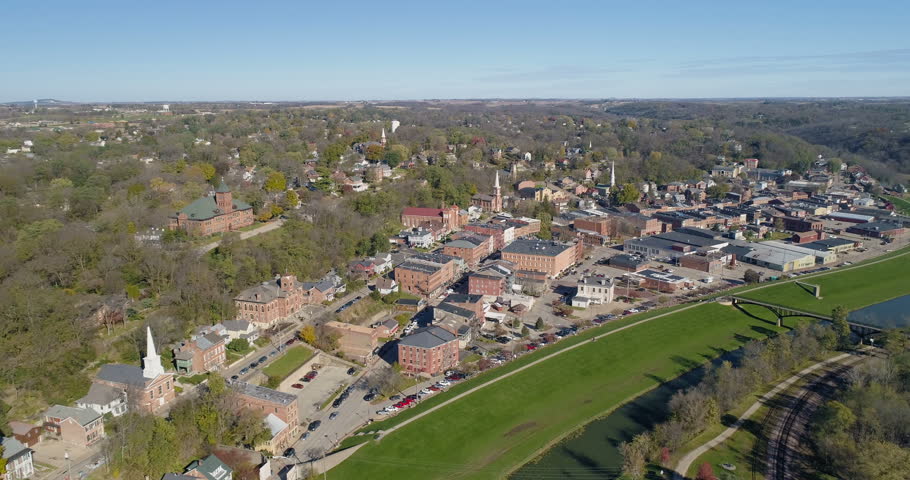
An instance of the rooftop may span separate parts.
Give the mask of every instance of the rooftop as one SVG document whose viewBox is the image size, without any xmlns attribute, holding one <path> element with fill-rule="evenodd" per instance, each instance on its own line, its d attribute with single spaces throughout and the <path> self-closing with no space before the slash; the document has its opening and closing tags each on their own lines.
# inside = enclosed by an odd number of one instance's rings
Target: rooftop
<svg viewBox="0 0 910 480">
<path fill-rule="evenodd" d="M 519 239 L 502 249 L 502 253 L 508 253 L 532 255 L 552 256 L 556 256 L 573 247 L 573 245 L 565 244 L 557 242 L 526 239 Z"/>
<path fill-rule="evenodd" d="M 210 219 L 225 213 L 217 205 L 213 196 L 206 196 L 196 200 L 180 210 L 177 214 L 181 214 L 185 213 L 191 220 L 205 220 Z M 234 210 L 247 210 L 252 208 L 250 205 L 239 200 L 233 200 L 233 204 Z"/>
<path fill-rule="evenodd" d="M 54 405 L 46 411 L 45 416 L 48 417 L 63 419 L 72 418 L 78 422 L 81 426 L 85 426 L 100 418 L 101 414 L 91 409 L 64 406 L 60 405 Z"/>
<path fill-rule="evenodd" d="M 416 330 L 410 335 L 404 337 L 399 341 L 399 345 L 410 346 L 421 348 L 433 348 L 447 343 L 456 340 L 456 336 L 441 327 L 433 326 L 428 326 Z"/>
<path fill-rule="evenodd" d="M 244 382 L 235 382 L 232 386 L 238 394 L 247 396 L 283 405 L 289 405 L 297 400 L 297 396 L 290 394 L 281 392 L 265 387 L 254 385 Z"/>
</svg>

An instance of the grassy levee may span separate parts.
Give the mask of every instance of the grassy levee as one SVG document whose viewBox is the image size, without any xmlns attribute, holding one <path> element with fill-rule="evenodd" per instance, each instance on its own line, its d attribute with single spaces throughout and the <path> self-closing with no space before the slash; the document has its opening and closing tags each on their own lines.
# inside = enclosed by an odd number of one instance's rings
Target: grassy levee
<svg viewBox="0 0 910 480">
<path fill-rule="evenodd" d="M 910 255 L 896 255 L 887 261 L 879 263 L 867 263 L 849 269 L 832 271 L 825 274 L 805 277 L 797 277 L 797 280 L 821 286 L 821 299 L 817 299 L 808 291 L 794 282 L 786 282 L 741 294 L 742 296 L 828 315 L 835 306 L 840 305 L 852 310 L 907 294 L 910 281 Z"/>
<path fill-rule="evenodd" d="M 557 343 L 540 348 L 532 354 L 527 354 L 500 367 L 488 370 L 465 381 L 456 384 L 447 390 L 445 394 L 433 396 L 391 418 L 373 423 L 357 431 L 360 432 L 374 432 L 388 429 L 448 400 L 456 395 L 489 382 L 505 375 L 532 362 L 545 358 L 566 348 L 590 340 L 591 336 L 599 335 L 663 314 L 683 308 L 687 305 L 682 305 L 657 311 L 653 311 L 616 320 L 600 327 L 584 331 L 577 335 L 566 338 Z"/>
<path fill-rule="evenodd" d="M 371 442 L 331 472 L 334 478 L 360 478 L 368 470 L 370 479 L 483 478 L 502 478 L 516 466 L 521 465 L 556 439 L 646 391 L 754 338 L 762 338 L 778 330 L 772 321 L 743 315 L 733 308 L 711 303 L 653 320 L 585 345 L 511 376 L 448 405 L 388 435 L 379 442 Z"/>
</svg>

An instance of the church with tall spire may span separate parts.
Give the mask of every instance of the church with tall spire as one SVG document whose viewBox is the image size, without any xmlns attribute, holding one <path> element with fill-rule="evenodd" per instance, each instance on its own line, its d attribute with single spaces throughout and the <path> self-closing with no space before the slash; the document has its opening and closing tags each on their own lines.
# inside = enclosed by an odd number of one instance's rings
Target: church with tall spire
<svg viewBox="0 0 910 480">
<path fill-rule="evenodd" d="M 156 413 L 166 408 L 176 397 L 176 392 L 174 388 L 174 373 L 165 371 L 161 358 L 157 352 L 151 328 L 147 326 L 145 354 L 142 367 L 123 364 L 107 364 L 103 366 L 94 379 L 92 389 L 105 390 L 109 396 L 125 397 L 128 405 L 132 408 L 148 413 Z"/>
<path fill-rule="evenodd" d="M 499 172 L 497 169 L 495 175 L 493 191 L 493 195 L 481 194 L 475 194 L 472 198 L 472 205 L 482 209 L 482 210 L 487 212 L 498 213 L 503 210 L 503 200 L 501 192 L 501 188 L 499 178 Z"/>
</svg>

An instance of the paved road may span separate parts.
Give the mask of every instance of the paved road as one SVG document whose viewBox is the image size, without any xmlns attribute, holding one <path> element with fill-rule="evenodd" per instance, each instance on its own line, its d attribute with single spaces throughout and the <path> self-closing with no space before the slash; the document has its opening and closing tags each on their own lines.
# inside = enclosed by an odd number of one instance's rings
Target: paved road
<svg viewBox="0 0 910 480">
<path fill-rule="evenodd" d="M 731 426 L 714 438 L 690 452 L 680 459 L 675 468 L 676 478 L 682 478 L 690 468 L 692 463 L 709 450 L 721 444 L 737 432 L 747 420 L 763 405 L 798 381 L 803 379 L 824 367 L 839 363 L 852 364 L 862 359 L 854 353 L 844 353 L 810 366 L 804 369 L 778 384 L 771 390 L 767 392 L 748 408 L 738 420 Z"/>
<path fill-rule="evenodd" d="M 284 219 L 278 219 L 251 230 L 240 232 L 240 238 L 241 240 L 253 237 L 262 233 L 268 232 L 281 227 L 284 223 Z M 214 242 L 198 247 L 197 251 L 201 254 L 203 254 L 216 248 L 221 243 L 219 242 Z"/>
</svg>

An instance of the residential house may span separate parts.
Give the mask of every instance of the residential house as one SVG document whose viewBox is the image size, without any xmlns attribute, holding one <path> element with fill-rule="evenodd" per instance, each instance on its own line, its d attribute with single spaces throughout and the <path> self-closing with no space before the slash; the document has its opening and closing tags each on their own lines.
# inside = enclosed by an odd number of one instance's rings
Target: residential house
<svg viewBox="0 0 910 480">
<path fill-rule="evenodd" d="M 222 461 L 216 455 L 210 455 L 202 460 L 195 460 L 188 466 L 183 474 L 168 473 L 163 476 L 161 480 L 185 480 L 192 479 L 215 480 L 233 480 L 233 469 Z"/>
<path fill-rule="evenodd" d="M 393 279 L 385 277 L 381 277 L 375 281 L 375 287 L 379 294 L 385 296 L 397 292 L 399 289 L 398 283 Z"/>
<path fill-rule="evenodd" d="M 27 447 L 32 447 L 39 443 L 42 439 L 43 428 L 39 425 L 35 425 L 19 421 L 9 421 L 9 427 L 13 437 L 22 444 Z"/>
<path fill-rule="evenodd" d="M 226 347 L 224 338 L 214 332 L 204 335 L 193 335 L 189 341 L 183 342 L 174 350 L 175 365 L 178 373 L 195 374 L 218 370 L 222 368 L 226 361 Z"/>
<path fill-rule="evenodd" d="M 128 411 L 128 407 L 126 393 L 123 389 L 100 383 L 93 383 L 90 387 L 89 392 L 83 397 L 76 401 L 77 408 L 90 409 L 102 415 L 109 414 L 115 417 L 122 415 Z"/>
<path fill-rule="evenodd" d="M 225 320 L 219 324 L 224 328 L 219 333 L 222 335 L 227 337 L 225 342 L 229 343 L 233 340 L 238 339 L 245 339 L 251 344 L 259 338 L 259 331 L 255 326 L 255 325 L 245 320 Z"/>
<path fill-rule="evenodd" d="M 13 437 L 0 437 L 0 446 L 2 446 L 3 453 L 2 458 L 5 462 L 6 474 L 2 477 L 6 480 L 20 480 L 29 478 L 35 474 L 33 458 L 33 451 L 27 446 L 23 444 Z"/>
<path fill-rule="evenodd" d="M 44 413 L 44 427 L 47 432 L 64 442 L 81 447 L 87 447 L 101 440 L 104 436 L 104 422 L 101 414 L 91 409 L 54 405 Z"/>
<path fill-rule="evenodd" d="M 572 301 L 572 306 L 575 307 L 587 308 L 590 304 L 601 304 L 613 302 L 614 296 L 614 282 L 610 278 L 603 275 L 584 275 L 576 282 L 576 294 Z"/>
</svg>

